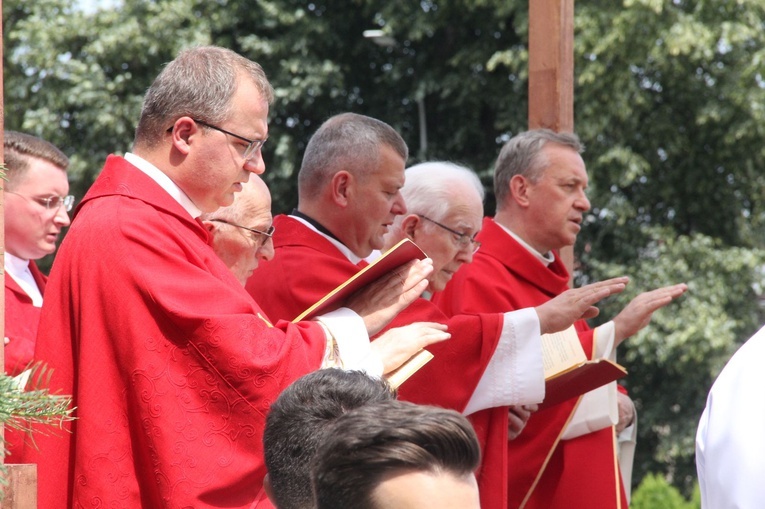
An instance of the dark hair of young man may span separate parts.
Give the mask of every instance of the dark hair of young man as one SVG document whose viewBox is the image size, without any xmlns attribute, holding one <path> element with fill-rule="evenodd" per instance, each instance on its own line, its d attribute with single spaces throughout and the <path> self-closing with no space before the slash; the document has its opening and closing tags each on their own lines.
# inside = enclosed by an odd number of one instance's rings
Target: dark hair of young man
<svg viewBox="0 0 765 509">
<path fill-rule="evenodd" d="M 317 509 L 377 509 L 373 495 L 375 488 L 392 475 L 409 472 L 422 472 L 436 474 L 447 473 L 461 479 L 473 474 L 480 462 L 480 448 L 473 428 L 464 416 L 452 410 L 397 401 L 386 401 L 376 404 L 363 406 L 340 417 L 328 433 L 324 442 L 316 453 L 312 469 L 312 480 Z"/>
<path fill-rule="evenodd" d="M 265 460 L 268 472 L 265 484 L 271 500 L 278 509 L 313 509 L 313 497 L 310 478 L 310 465 L 315 452 L 323 441 L 326 431 L 336 419 L 348 411 L 367 404 L 389 400 L 395 397 L 385 380 L 370 377 L 363 372 L 335 369 L 323 369 L 301 377 L 284 390 L 272 405 L 267 417 L 264 438 Z"/>
</svg>

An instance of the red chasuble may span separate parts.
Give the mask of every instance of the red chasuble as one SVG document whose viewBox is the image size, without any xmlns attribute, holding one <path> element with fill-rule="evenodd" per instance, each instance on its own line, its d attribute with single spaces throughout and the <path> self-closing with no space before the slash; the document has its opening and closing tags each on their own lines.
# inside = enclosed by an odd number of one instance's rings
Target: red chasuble
<svg viewBox="0 0 765 509">
<path fill-rule="evenodd" d="M 265 471 L 261 441 L 266 412 L 281 390 L 298 377 L 320 367 L 326 344 L 324 330 L 317 323 L 267 325 L 266 316 L 210 247 L 207 231 L 150 178 L 119 157 L 109 156 L 104 169 L 83 200 L 54 265 L 46 291 L 35 355 L 54 368 L 52 390 L 73 395 L 77 420 L 67 425 L 67 431 L 37 438 L 41 451 L 26 458 L 39 464 L 40 508 L 181 508 L 248 508 L 258 496 Z"/>
<path fill-rule="evenodd" d="M 5 323 L 4 336 L 9 338 L 10 342 L 4 347 L 5 371 L 9 376 L 15 376 L 21 373 L 33 359 L 35 341 L 37 334 L 41 308 L 33 306 L 32 299 L 18 284 L 12 277 L 5 274 Z M 37 267 L 34 261 L 29 261 L 29 269 L 41 293 L 44 294 L 47 278 Z"/>
<path fill-rule="evenodd" d="M 447 318 L 435 305 L 424 299 L 418 299 L 394 319 L 388 327 L 397 327 L 420 321 L 447 323 L 452 339 L 428 347 L 435 357 L 402 385 L 399 391 L 400 399 L 426 404 L 433 404 L 462 411 L 467 404 L 497 345 L 502 325 L 502 314 L 473 314 Z M 273 260 L 261 263 L 247 283 L 246 288 L 272 318 L 291 320 L 359 270 L 359 266 L 355 265 L 329 241 L 296 219 L 282 215 L 275 218 L 276 232 L 274 238 L 275 255 Z"/>
<path fill-rule="evenodd" d="M 628 508 L 616 460 L 614 432 L 611 427 L 563 442 L 560 438 L 575 409 L 578 397 L 532 415 L 520 436 L 511 442 L 507 438 L 507 409 L 483 411 L 470 416 L 477 429 L 486 429 L 494 444 L 500 440 L 493 434 L 504 434 L 502 449 L 484 448 L 479 484 L 483 509 L 569 509 L 573 507 L 604 509 Z M 568 289 L 569 274 L 559 257 L 547 269 L 490 218 L 485 218 L 478 238 L 483 246 L 474 256 L 472 263 L 464 265 L 455 275 L 443 292 L 434 296 L 434 301 L 447 314 L 471 312 L 487 312 L 537 306 Z M 581 321 L 576 324 L 585 354 L 592 358 L 592 331 Z"/>
<path fill-rule="evenodd" d="M 4 350 L 5 373 L 12 377 L 21 373 L 33 360 L 35 344 L 40 317 L 41 308 L 34 306 L 32 299 L 18 284 L 11 276 L 6 273 L 4 278 L 5 282 L 5 321 L 4 336 L 10 339 Z M 5 459 L 5 463 L 20 463 L 19 459 L 23 457 L 23 451 L 29 439 L 25 433 L 15 430 L 9 426 L 5 426 L 6 447 L 10 453 Z M 41 293 L 44 294 L 47 278 L 38 268 L 34 261 L 29 261 L 29 269 Z"/>
</svg>

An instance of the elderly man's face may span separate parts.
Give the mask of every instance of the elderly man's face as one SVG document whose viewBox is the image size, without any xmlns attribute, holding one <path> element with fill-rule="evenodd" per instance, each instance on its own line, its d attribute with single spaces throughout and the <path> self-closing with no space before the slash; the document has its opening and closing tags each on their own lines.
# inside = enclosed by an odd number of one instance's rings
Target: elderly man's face
<svg viewBox="0 0 765 509">
<path fill-rule="evenodd" d="M 232 207 L 238 210 L 237 220 L 231 219 L 231 208 L 221 209 L 218 213 L 212 214 L 213 220 L 205 221 L 213 236 L 213 249 L 235 275 L 243 286 L 262 260 L 271 260 L 275 254 L 272 240 L 267 236 L 253 231 L 267 232 L 273 223 L 270 194 L 264 183 L 257 177 L 253 177 L 244 186 L 242 193 Z"/>
<path fill-rule="evenodd" d="M 32 157 L 30 161 L 30 167 L 24 176 L 13 185 L 12 191 L 5 194 L 4 214 L 5 228 L 5 247 L 8 252 L 22 259 L 35 260 L 55 251 L 58 237 L 62 229 L 71 223 L 64 206 L 49 210 L 41 200 L 54 196 L 66 196 L 70 190 L 66 173 L 48 161 Z"/>
<path fill-rule="evenodd" d="M 465 263 L 471 263 L 475 245 L 471 242 L 467 242 L 467 238 L 471 238 L 480 230 L 481 226 L 483 211 L 481 200 L 477 193 L 463 192 L 456 192 L 450 202 L 449 212 L 441 218 L 431 218 L 425 219 L 419 216 L 412 239 L 433 261 L 434 269 L 429 278 L 429 292 L 435 292 L 442 291 L 458 269 Z M 446 229 L 446 228 L 467 236 L 460 240 L 460 236 Z M 436 221 L 440 226 L 431 221 Z"/>
</svg>

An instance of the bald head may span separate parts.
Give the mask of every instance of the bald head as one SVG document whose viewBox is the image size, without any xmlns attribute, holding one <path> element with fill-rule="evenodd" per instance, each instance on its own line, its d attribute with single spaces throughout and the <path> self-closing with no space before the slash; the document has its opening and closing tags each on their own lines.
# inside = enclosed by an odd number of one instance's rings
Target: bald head
<svg viewBox="0 0 765 509">
<path fill-rule="evenodd" d="M 274 254 L 273 244 L 269 236 L 254 231 L 267 232 L 272 225 L 273 220 L 271 212 L 271 196 L 267 186 L 259 176 L 251 175 L 248 182 L 242 185 L 242 191 L 236 194 L 232 205 L 221 208 L 214 212 L 204 214 L 201 218 L 213 237 L 213 248 L 216 253 L 232 271 L 243 286 L 261 260 L 271 260 Z"/>
</svg>

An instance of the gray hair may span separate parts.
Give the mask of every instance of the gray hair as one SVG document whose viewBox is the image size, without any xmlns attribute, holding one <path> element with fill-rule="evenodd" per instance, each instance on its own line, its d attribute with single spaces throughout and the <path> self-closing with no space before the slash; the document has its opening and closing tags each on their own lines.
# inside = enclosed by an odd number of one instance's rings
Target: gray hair
<svg viewBox="0 0 765 509">
<path fill-rule="evenodd" d="M 546 159 L 540 154 L 546 144 L 551 143 L 571 148 L 579 153 L 584 152 L 584 147 L 576 134 L 572 133 L 557 133 L 548 129 L 537 129 L 520 133 L 509 140 L 502 148 L 495 164 L 494 181 L 494 189 L 498 211 L 503 207 L 509 191 L 510 180 L 516 175 L 522 175 L 534 183 L 540 179 L 547 163 Z"/>
<path fill-rule="evenodd" d="M 49 142 L 34 136 L 14 131 L 4 131 L 4 160 L 7 170 L 7 179 L 6 190 L 13 190 L 30 169 L 30 158 L 38 158 L 46 161 L 66 172 L 69 164 L 69 159 L 62 151 Z"/>
<path fill-rule="evenodd" d="M 387 146 L 394 150 L 405 162 L 408 157 L 408 147 L 402 138 L 391 126 L 377 119 L 353 113 L 344 113 L 332 117 L 324 122 L 308 142 L 298 176 L 299 200 L 307 199 L 316 194 L 337 172 L 345 170 L 361 178 L 376 171 L 379 165 L 381 146 Z"/>
<path fill-rule="evenodd" d="M 485 193 L 484 188 L 477 175 L 468 168 L 451 162 L 441 161 L 433 161 L 417 164 L 407 169 L 405 173 L 406 180 L 401 192 L 409 214 L 420 214 L 438 221 L 448 214 L 452 198 L 455 193 L 466 193 L 475 190 L 482 203 Z M 404 216 L 398 215 L 394 220 L 394 228 L 399 228 Z"/>
<path fill-rule="evenodd" d="M 260 65 L 228 49 L 212 46 L 205 46 L 184 50 L 161 71 L 147 92 L 135 136 L 135 144 L 150 148 L 156 145 L 172 122 L 183 116 L 187 116 L 214 124 L 224 121 L 229 115 L 232 98 L 236 92 L 238 78 L 242 75 L 249 77 L 256 86 L 262 98 L 271 104 L 274 97 L 273 89 Z"/>
</svg>

